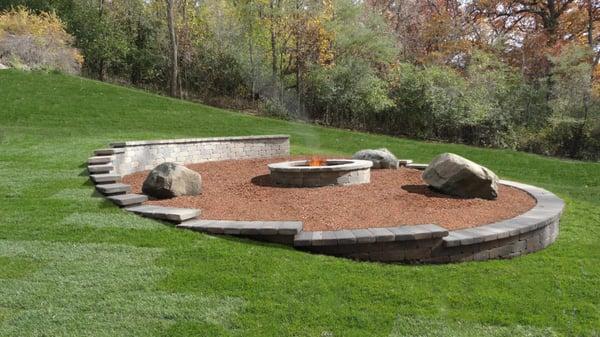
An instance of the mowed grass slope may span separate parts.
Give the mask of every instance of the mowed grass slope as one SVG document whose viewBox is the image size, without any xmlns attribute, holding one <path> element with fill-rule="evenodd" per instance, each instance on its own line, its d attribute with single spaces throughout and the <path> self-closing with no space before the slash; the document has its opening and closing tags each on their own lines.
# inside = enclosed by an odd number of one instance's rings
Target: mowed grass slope
<svg viewBox="0 0 600 337">
<path fill-rule="evenodd" d="M 600 336 L 600 164 L 558 160 L 523 153 L 414 141 L 325 128 L 240 114 L 78 78 L 55 74 L 2 71 L 0 75 L 0 336 L 368 336 Z M 568 203 L 557 242 L 544 251 L 511 260 L 441 265 L 408 266 L 358 262 L 303 253 L 281 246 L 184 231 L 124 213 L 96 196 L 84 173 L 84 162 L 93 150 L 114 141 L 187 137 L 280 134 L 291 134 L 293 152 L 348 155 L 361 148 L 387 147 L 401 157 L 425 163 L 438 153 L 452 151 L 484 164 L 506 178 L 542 186 L 561 196 Z"/>
</svg>

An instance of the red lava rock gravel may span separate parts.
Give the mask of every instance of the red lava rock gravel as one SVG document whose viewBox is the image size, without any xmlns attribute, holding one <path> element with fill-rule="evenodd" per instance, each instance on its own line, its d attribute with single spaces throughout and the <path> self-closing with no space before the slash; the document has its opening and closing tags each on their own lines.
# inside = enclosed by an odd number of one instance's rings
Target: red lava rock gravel
<svg viewBox="0 0 600 337">
<path fill-rule="evenodd" d="M 303 220 L 305 230 L 332 230 L 346 228 L 391 227 L 395 226 L 433 223 L 449 229 L 459 229 L 482 225 L 514 217 L 527 211 L 535 205 L 535 199 L 525 192 L 511 187 L 499 185 L 499 198 L 493 201 L 480 199 L 463 199 L 447 196 L 430 190 L 421 179 L 421 171 L 403 168 L 396 170 L 371 170 L 371 183 L 351 186 L 334 186 L 314 188 L 290 188 L 270 186 L 267 164 L 291 159 L 287 158 L 252 160 L 233 160 L 185 165 L 201 174 L 203 186 L 203 195 L 179 197 L 165 200 L 149 200 L 147 204 L 177 207 L 201 208 L 201 219 L 253 220 Z M 141 185 L 149 172 L 145 171 L 124 177 L 124 183 L 131 184 L 133 193 L 141 193 Z"/>
</svg>

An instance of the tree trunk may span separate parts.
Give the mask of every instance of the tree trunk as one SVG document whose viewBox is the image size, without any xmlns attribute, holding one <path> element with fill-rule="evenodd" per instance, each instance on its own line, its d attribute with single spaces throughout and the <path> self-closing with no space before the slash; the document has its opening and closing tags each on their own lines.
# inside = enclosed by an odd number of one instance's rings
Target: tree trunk
<svg viewBox="0 0 600 337">
<path fill-rule="evenodd" d="M 300 18 L 300 6 L 301 8 L 300 0 L 296 0 L 296 37 L 296 46 L 295 44 L 296 52 L 296 70 L 295 74 L 296 80 L 296 112 L 302 115 L 303 111 L 302 106 L 302 101 L 301 96 L 302 92 L 301 88 L 302 84 L 301 82 L 302 78 L 302 67 L 301 42 L 300 43 L 301 38 L 300 25 L 302 24 Z"/>
<path fill-rule="evenodd" d="M 169 36 L 171 51 L 171 66 L 170 95 L 173 97 L 178 97 L 179 93 L 178 58 L 177 42 L 176 37 L 174 17 L 174 4 L 175 0 L 166 0 L 167 8 L 167 22 L 168 26 Z"/>
<path fill-rule="evenodd" d="M 97 76 L 99 81 L 104 81 L 104 69 L 105 63 L 104 65 L 104 60 L 101 56 L 98 62 L 98 68 L 97 70 L 98 72 Z M 104 0 L 100 0 L 98 10 L 99 20 L 102 20 L 103 18 L 104 4 Z"/>
<path fill-rule="evenodd" d="M 254 12 L 253 11 L 254 5 L 252 0 L 249 2 L 250 10 L 248 25 L 249 30 L 248 34 L 249 38 L 248 43 L 249 41 L 249 57 L 250 65 L 251 87 L 251 99 L 253 103 L 255 100 L 256 90 L 255 77 L 254 52 L 253 29 L 253 21 L 254 17 L 253 16 Z"/>
<path fill-rule="evenodd" d="M 271 10 L 270 17 L 271 20 L 270 25 L 270 38 L 271 46 L 272 68 L 272 78 L 273 84 L 275 84 L 277 73 L 277 65 L 276 42 L 276 37 L 274 23 L 275 18 L 274 17 L 274 12 L 275 8 L 274 3 L 275 0 L 270 0 L 270 12 Z"/>
</svg>

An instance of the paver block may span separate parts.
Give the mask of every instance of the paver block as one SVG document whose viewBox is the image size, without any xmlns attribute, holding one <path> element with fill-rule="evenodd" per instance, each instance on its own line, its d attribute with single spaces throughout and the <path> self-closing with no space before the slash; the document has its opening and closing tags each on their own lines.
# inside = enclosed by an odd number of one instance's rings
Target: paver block
<svg viewBox="0 0 600 337">
<path fill-rule="evenodd" d="M 312 245 L 313 233 L 312 231 L 302 231 L 295 235 L 294 240 L 294 246 L 303 247 Z"/>
<path fill-rule="evenodd" d="M 259 229 L 261 226 L 262 222 L 258 221 L 235 221 L 238 223 L 240 232 L 238 233 L 241 235 L 258 235 L 260 234 Z"/>
<path fill-rule="evenodd" d="M 206 232 L 214 234 L 223 234 L 223 228 L 219 222 L 220 221 L 208 220 L 188 220 L 176 226 L 179 228 L 189 229 L 192 230 Z"/>
<path fill-rule="evenodd" d="M 351 230 L 357 241 L 357 243 L 372 243 L 376 242 L 376 238 L 372 232 L 366 229 L 354 229 L 352 230 Z"/>
<path fill-rule="evenodd" d="M 130 206 L 140 204 L 148 200 L 148 196 L 141 194 L 122 194 L 118 195 L 115 195 L 109 196 L 106 198 L 112 201 L 116 204 L 122 207 L 126 206 Z"/>
<path fill-rule="evenodd" d="M 186 208 L 180 208 L 168 207 L 149 205 L 142 205 L 140 206 L 128 207 L 127 210 L 140 215 L 147 217 L 171 221 L 178 222 L 182 222 L 197 217 L 200 213 L 200 209 Z"/>
<path fill-rule="evenodd" d="M 385 228 L 369 228 L 368 230 L 372 233 L 376 240 L 376 242 L 389 242 L 394 241 L 395 237 L 394 233 L 393 233 L 389 230 Z"/>
<path fill-rule="evenodd" d="M 464 229 L 460 232 L 467 235 L 467 237 L 461 240 L 461 245 L 468 245 L 480 243 L 485 241 L 485 237 L 486 233 L 480 231 L 476 228 L 467 228 L 469 229 Z"/>
<path fill-rule="evenodd" d="M 460 246 L 462 240 L 470 237 L 471 236 L 466 233 L 461 232 L 463 231 L 450 231 L 448 236 L 447 236 L 443 238 L 444 244 L 447 247 L 453 247 Z"/>
<path fill-rule="evenodd" d="M 440 238 L 448 236 L 449 232 L 448 230 L 444 228 L 434 224 L 425 224 L 423 225 L 418 225 L 419 227 L 429 231 L 431 233 L 431 237 L 434 238 Z"/>
<path fill-rule="evenodd" d="M 356 237 L 353 235 L 352 231 L 348 230 L 337 230 L 339 231 L 335 231 L 335 236 L 337 240 L 338 245 L 349 244 L 355 244 L 357 241 Z"/>
<path fill-rule="evenodd" d="M 298 233 L 302 230 L 303 224 L 301 221 L 277 221 L 276 223 L 277 229 L 277 233 L 283 235 L 294 235 Z"/>
<path fill-rule="evenodd" d="M 337 245 L 337 240 L 335 235 L 335 231 L 322 231 L 318 232 L 314 232 L 315 236 L 314 235 L 312 246 L 324 246 Z"/>
<path fill-rule="evenodd" d="M 112 165 L 107 165 L 101 164 L 103 165 L 88 165 L 88 167 L 87 168 L 89 173 L 107 173 L 115 169 L 114 168 Z"/>
<path fill-rule="evenodd" d="M 419 240 L 430 239 L 433 237 L 433 233 L 426 227 L 421 226 L 423 225 L 415 225 L 413 226 L 406 226 L 406 229 L 410 231 L 412 233 L 414 240 Z"/>
<path fill-rule="evenodd" d="M 104 149 L 99 149 L 94 151 L 95 156 L 107 156 L 115 154 L 124 153 L 126 149 L 122 148 L 106 148 Z"/>
<path fill-rule="evenodd" d="M 273 221 L 260 221 L 259 227 L 257 228 L 258 232 L 258 234 L 263 235 L 274 235 L 278 234 L 279 226 L 278 228 L 277 222 Z"/>
<path fill-rule="evenodd" d="M 104 194 L 119 194 L 128 193 L 132 190 L 131 189 L 130 185 L 121 183 L 115 183 L 111 184 L 106 184 L 96 185 L 96 189 L 100 192 Z"/>
<path fill-rule="evenodd" d="M 413 240 L 415 239 L 413 231 L 408 228 L 412 226 L 399 226 L 401 227 L 397 227 L 387 228 L 387 229 L 394 234 L 394 241 L 404 241 Z"/>
<path fill-rule="evenodd" d="M 112 156 L 94 156 L 89 158 L 88 158 L 87 162 L 89 165 L 102 164 L 107 164 L 111 162 L 115 158 Z"/>
<path fill-rule="evenodd" d="M 120 181 L 121 180 L 121 176 L 116 174 L 108 173 L 104 174 L 90 174 L 89 176 L 92 181 L 97 184 L 110 183 L 115 183 Z"/>
</svg>

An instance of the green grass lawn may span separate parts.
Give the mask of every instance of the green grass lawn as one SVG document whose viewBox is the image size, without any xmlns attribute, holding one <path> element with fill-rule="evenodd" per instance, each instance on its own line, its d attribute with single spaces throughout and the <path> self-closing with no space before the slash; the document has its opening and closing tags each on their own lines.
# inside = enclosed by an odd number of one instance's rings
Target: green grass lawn
<svg viewBox="0 0 600 337">
<path fill-rule="evenodd" d="M 329 336 L 600 336 L 600 164 L 559 160 L 522 153 L 416 141 L 331 129 L 250 116 L 172 99 L 74 77 L 55 74 L 0 71 L 0 336 Z M 112 141 L 191 137 L 249 135 L 253 134 L 290 134 L 294 154 L 317 152 L 348 155 L 361 148 L 387 147 L 401 157 L 425 163 L 441 152 L 452 151 L 488 166 L 501 177 L 541 186 L 554 192 L 568 203 L 557 242 L 541 252 L 511 260 L 439 265 L 410 266 L 355 262 L 331 257 L 306 254 L 287 247 L 184 231 L 125 213 L 94 194 L 82 165 L 94 149 L 104 147 Z"/>
</svg>

